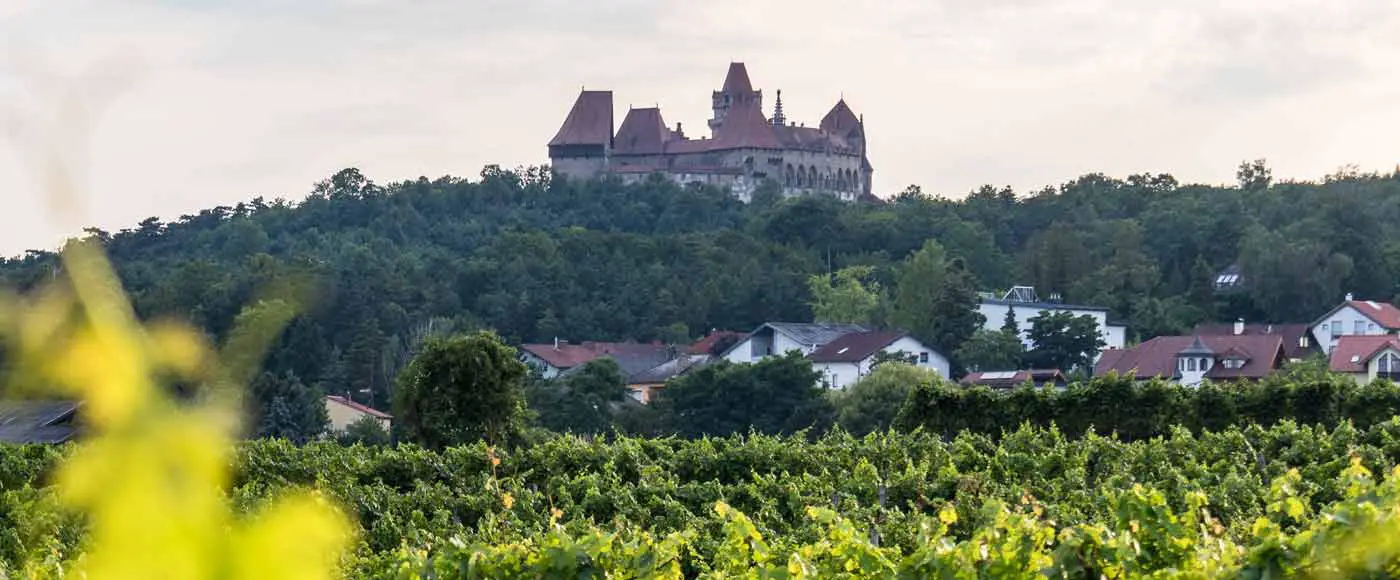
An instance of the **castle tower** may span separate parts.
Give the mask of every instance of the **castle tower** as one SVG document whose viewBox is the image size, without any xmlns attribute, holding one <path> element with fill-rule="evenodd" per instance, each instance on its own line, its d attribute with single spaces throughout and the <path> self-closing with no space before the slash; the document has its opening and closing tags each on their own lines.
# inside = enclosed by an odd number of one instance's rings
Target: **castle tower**
<svg viewBox="0 0 1400 580">
<path fill-rule="evenodd" d="M 712 93 L 712 104 L 713 116 L 708 122 L 712 137 L 717 137 L 719 129 L 731 108 L 736 105 L 752 103 L 757 110 L 762 110 L 762 98 L 761 91 L 754 90 L 743 62 L 732 62 L 728 69 L 722 89 Z"/>
<path fill-rule="evenodd" d="M 775 126 L 782 126 L 786 124 L 786 118 L 783 109 L 781 97 L 781 90 L 776 90 L 775 107 L 771 123 Z"/>
</svg>

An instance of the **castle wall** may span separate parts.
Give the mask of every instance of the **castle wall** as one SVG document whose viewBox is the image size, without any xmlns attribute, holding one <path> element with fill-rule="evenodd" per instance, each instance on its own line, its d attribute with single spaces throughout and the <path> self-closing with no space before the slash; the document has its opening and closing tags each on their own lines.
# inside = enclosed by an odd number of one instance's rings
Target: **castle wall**
<svg viewBox="0 0 1400 580">
<path fill-rule="evenodd" d="M 594 177 L 604 170 L 607 162 L 606 158 L 600 157 L 583 158 L 579 157 L 563 157 L 561 158 L 551 158 L 551 166 L 554 172 L 570 179 L 589 179 Z"/>
</svg>

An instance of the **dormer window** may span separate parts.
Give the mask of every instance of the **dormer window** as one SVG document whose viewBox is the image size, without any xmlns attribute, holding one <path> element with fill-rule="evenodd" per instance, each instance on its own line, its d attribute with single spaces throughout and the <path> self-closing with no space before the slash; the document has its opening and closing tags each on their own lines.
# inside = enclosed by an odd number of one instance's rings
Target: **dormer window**
<svg viewBox="0 0 1400 580">
<path fill-rule="evenodd" d="M 1221 363 L 1224 368 L 1237 370 L 1243 368 L 1246 361 L 1238 358 L 1225 358 Z"/>
</svg>

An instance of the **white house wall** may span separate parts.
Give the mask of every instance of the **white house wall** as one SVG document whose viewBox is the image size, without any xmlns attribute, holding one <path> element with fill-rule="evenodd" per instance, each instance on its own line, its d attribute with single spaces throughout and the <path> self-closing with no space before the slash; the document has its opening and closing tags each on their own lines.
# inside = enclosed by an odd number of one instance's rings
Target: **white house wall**
<svg viewBox="0 0 1400 580">
<path fill-rule="evenodd" d="M 943 355 L 908 336 L 899 339 L 882 349 L 883 353 L 894 354 L 903 352 L 916 357 L 915 366 L 928 369 L 947 379 L 950 372 L 950 363 Z M 819 372 L 824 380 L 831 388 L 846 389 L 870 373 L 875 360 L 873 356 L 859 362 L 814 363 L 813 368 Z M 917 362 L 925 352 L 928 356 L 927 362 Z"/>
<path fill-rule="evenodd" d="M 1352 335 L 1381 335 L 1386 333 L 1385 329 L 1381 328 L 1371 319 L 1350 305 L 1346 305 L 1316 325 L 1312 329 L 1313 335 L 1326 352 L 1330 353 L 1337 343 L 1338 337 Z M 1331 331 L 1331 326 L 1334 321 L 1340 322 L 1340 333 L 1334 335 Z M 1363 332 L 1356 332 L 1356 322 L 1362 323 Z"/>
<path fill-rule="evenodd" d="M 978 304 L 978 311 L 985 317 L 984 329 L 995 331 L 1002 328 L 1008 309 L 1013 307 L 1017 327 L 1024 346 L 1029 349 L 1035 345 L 1028 337 L 1032 326 L 1029 320 L 1046 311 L 1059 312 L 1068 312 L 1076 316 L 1088 315 L 1093 318 L 1098 326 L 1101 337 L 1106 344 L 1105 348 L 1124 348 L 1127 330 L 1121 326 L 1111 326 L 1107 324 L 1107 312 L 1100 310 L 1082 310 L 1066 308 L 1045 308 L 1022 304 L 1009 305 L 1005 304 L 983 302 Z"/>
</svg>

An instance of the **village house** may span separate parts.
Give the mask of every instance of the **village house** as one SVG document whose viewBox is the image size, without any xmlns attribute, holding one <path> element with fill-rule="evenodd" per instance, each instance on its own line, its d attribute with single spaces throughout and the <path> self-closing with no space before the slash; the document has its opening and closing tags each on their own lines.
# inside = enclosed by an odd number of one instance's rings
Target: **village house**
<svg viewBox="0 0 1400 580">
<path fill-rule="evenodd" d="M 1317 342 L 1312 335 L 1312 331 L 1307 323 L 1285 324 L 1244 323 L 1242 320 L 1229 324 L 1203 324 L 1196 327 L 1192 334 L 1202 336 L 1216 336 L 1273 335 L 1281 337 L 1286 359 L 1290 362 L 1295 362 L 1322 352 Z"/>
<path fill-rule="evenodd" d="M 934 371 L 941 377 L 949 377 L 950 363 L 946 357 L 906 333 L 895 331 L 869 331 L 850 333 L 839 337 L 814 350 L 807 357 L 812 363 L 814 369 L 821 373 L 823 382 L 831 389 L 845 389 L 869 374 L 882 353 L 901 359 L 913 365 Z"/>
<path fill-rule="evenodd" d="M 334 433 L 343 433 L 352 425 L 366 417 L 374 419 L 386 433 L 390 431 L 392 416 L 386 413 L 356 402 L 343 396 L 331 395 L 325 397 L 325 404 L 330 421 L 330 431 Z"/>
<path fill-rule="evenodd" d="M 1160 378 L 1188 386 L 1196 386 L 1207 379 L 1214 382 L 1241 380 L 1258 380 L 1270 375 L 1287 361 L 1282 338 L 1278 335 L 1232 335 L 1218 336 L 1160 336 L 1142 343 L 1134 348 L 1105 350 L 1095 366 L 1094 376 L 1104 376 L 1113 373 L 1143 381 Z"/>
<path fill-rule="evenodd" d="M 722 354 L 722 358 L 734 363 L 754 363 L 770 356 L 780 356 L 790 351 L 797 351 L 805 356 L 811 354 L 819 348 L 847 334 L 869 332 L 873 329 L 858 324 L 832 323 L 795 323 L 771 322 L 764 324 L 734 344 Z"/>
<path fill-rule="evenodd" d="M 694 343 L 678 356 L 653 367 L 628 376 L 627 381 L 628 393 L 633 399 L 645 404 L 650 403 L 671 379 L 680 377 L 720 359 L 719 354 L 726 350 L 728 345 L 742 339 L 746 334 L 737 332 L 712 330 L 709 334 Z"/>
<path fill-rule="evenodd" d="M 1035 347 L 1028 334 L 1032 327 L 1031 319 L 1045 312 L 1068 312 L 1076 316 L 1086 315 L 1092 317 L 1097 324 L 1106 349 L 1122 349 L 1126 341 L 1126 325 L 1110 324 L 1108 318 L 1109 308 L 1104 307 L 1063 304 L 1054 299 L 1042 301 L 1031 286 L 1015 286 L 998 298 L 993 294 L 983 294 L 977 309 L 985 318 L 983 328 L 993 331 L 1001 330 L 1010 311 L 1023 343 L 1028 350 Z"/>
<path fill-rule="evenodd" d="M 1345 335 L 1338 338 L 1329 356 L 1329 370 L 1352 377 L 1359 383 L 1364 384 L 1379 379 L 1400 381 L 1400 337 L 1393 335 Z"/>
<path fill-rule="evenodd" d="M 1395 335 L 1400 332 L 1400 309 L 1389 303 L 1364 300 L 1355 300 L 1352 294 L 1347 294 L 1345 301 L 1311 324 L 1312 334 L 1327 353 L 1331 353 L 1337 346 L 1340 338 L 1347 336 L 1366 336 Z"/>
<path fill-rule="evenodd" d="M 661 343 L 607 342 L 584 341 L 578 344 L 561 341 L 556 338 L 552 344 L 521 344 L 519 350 L 521 360 L 539 372 L 544 379 L 552 379 L 581 367 L 589 362 L 602 357 L 612 357 L 622 370 L 625 377 L 652 368 L 672 358 L 673 349 Z"/>
</svg>

